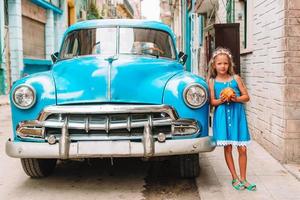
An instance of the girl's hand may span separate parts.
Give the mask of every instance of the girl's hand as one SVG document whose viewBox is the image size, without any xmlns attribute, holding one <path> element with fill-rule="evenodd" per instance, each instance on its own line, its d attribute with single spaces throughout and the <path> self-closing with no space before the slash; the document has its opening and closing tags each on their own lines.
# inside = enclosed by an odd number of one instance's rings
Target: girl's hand
<svg viewBox="0 0 300 200">
<path fill-rule="evenodd" d="M 225 96 L 221 95 L 220 96 L 220 100 L 221 104 L 227 101 L 227 98 Z"/>
<path fill-rule="evenodd" d="M 231 96 L 230 101 L 234 102 L 238 102 L 236 94 L 235 94 Z"/>
</svg>

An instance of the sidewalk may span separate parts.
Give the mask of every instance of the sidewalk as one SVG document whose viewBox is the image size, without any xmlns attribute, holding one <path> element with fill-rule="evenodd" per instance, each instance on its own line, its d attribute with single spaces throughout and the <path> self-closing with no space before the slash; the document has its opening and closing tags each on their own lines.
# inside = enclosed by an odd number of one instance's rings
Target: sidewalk
<svg viewBox="0 0 300 200">
<path fill-rule="evenodd" d="M 4 105 L 8 105 L 9 103 L 9 96 L 7 95 L 0 95 L 0 106 Z"/>
<path fill-rule="evenodd" d="M 291 171 L 297 170 L 298 173 L 292 174 L 288 172 L 287 167 L 282 165 L 276 160 L 264 149 L 260 145 L 254 141 L 252 141 L 248 148 L 248 180 L 251 182 L 256 183 L 258 191 L 252 192 L 246 190 L 240 191 L 235 190 L 231 185 L 231 177 L 224 159 L 223 147 L 217 147 L 214 152 L 200 154 L 200 160 L 201 174 L 196 180 L 199 190 L 201 200 L 230 200 L 234 199 L 247 200 L 300 200 L 300 188 L 299 174 L 299 165 L 293 165 Z M 235 147 L 233 151 L 236 169 L 238 170 L 238 154 Z"/>
</svg>

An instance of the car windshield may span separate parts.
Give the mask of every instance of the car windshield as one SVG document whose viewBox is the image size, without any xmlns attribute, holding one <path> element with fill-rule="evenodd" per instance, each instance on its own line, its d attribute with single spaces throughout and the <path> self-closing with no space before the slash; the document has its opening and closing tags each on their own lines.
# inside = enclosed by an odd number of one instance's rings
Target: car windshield
<svg viewBox="0 0 300 200">
<path fill-rule="evenodd" d="M 156 30 L 152 29 L 132 28 L 122 28 L 118 29 L 114 27 L 115 28 L 96 28 L 76 30 L 69 33 L 65 39 L 62 48 L 60 55 L 60 59 L 67 59 L 72 58 L 77 56 L 90 55 L 105 55 L 126 54 L 143 55 L 148 56 L 163 57 L 172 59 L 176 59 L 175 51 L 172 40 L 169 34 L 163 31 Z M 118 30 L 119 34 L 117 34 Z M 117 40 L 119 36 L 119 40 Z"/>
</svg>

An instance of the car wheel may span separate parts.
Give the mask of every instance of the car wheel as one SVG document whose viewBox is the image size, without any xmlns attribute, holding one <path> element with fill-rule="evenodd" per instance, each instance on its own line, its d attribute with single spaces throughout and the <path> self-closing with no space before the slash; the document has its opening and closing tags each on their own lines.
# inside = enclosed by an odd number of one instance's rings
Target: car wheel
<svg viewBox="0 0 300 200">
<path fill-rule="evenodd" d="M 183 178 L 193 178 L 198 176 L 199 174 L 199 154 L 192 154 L 188 155 L 183 155 L 179 156 L 180 172 L 180 176 Z"/>
<path fill-rule="evenodd" d="M 42 178 L 47 176 L 51 174 L 53 171 L 56 165 L 57 159 L 43 159 L 25 158 L 21 158 L 21 161 L 23 169 L 27 175 L 33 178 Z"/>
</svg>

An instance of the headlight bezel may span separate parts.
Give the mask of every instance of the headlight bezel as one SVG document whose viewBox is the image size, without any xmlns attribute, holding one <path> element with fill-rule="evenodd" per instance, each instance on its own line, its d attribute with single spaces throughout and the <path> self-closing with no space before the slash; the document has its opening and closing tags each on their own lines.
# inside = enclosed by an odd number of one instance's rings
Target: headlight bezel
<svg viewBox="0 0 300 200">
<path fill-rule="evenodd" d="M 205 87 L 198 83 L 193 83 L 188 85 L 187 85 L 184 90 L 183 93 L 183 97 L 185 104 L 189 107 L 193 109 L 197 109 L 202 107 L 207 101 L 208 97 L 208 93 Z M 191 87 L 197 87 L 201 88 L 204 92 L 205 95 L 204 100 L 200 105 L 196 106 L 193 105 L 189 103 L 186 97 L 187 93 Z"/>
<path fill-rule="evenodd" d="M 12 100 L 15 106 L 18 108 L 23 110 L 28 109 L 34 106 L 36 102 L 36 91 L 31 85 L 25 84 L 22 84 L 18 85 L 18 86 L 14 88 L 12 95 Z M 32 91 L 33 95 L 33 101 L 27 106 L 22 106 L 17 103 L 15 99 L 15 94 L 17 90 L 21 88 L 22 87 L 26 87 L 30 90 Z"/>
</svg>

